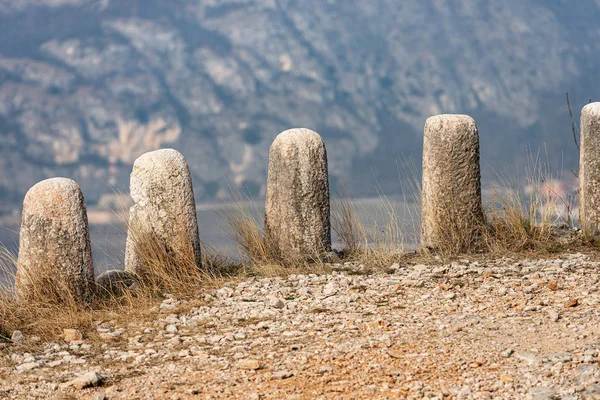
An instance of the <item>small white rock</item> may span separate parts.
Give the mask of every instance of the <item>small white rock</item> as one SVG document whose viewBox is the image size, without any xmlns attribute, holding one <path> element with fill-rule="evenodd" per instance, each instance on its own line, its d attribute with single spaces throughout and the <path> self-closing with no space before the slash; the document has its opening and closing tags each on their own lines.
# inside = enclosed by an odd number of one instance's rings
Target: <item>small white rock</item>
<svg viewBox="0 0 600 400">
<path fill-rule="evenodd" d="M 61 387 L 66 388 L 73 387 L 77 389 L 83 389 L 89 387 L 93 387 L 101 385 L 104 382 L 105 378 L 97 372 L 89 372 L 79 376 L 73 380 L 68 382 L 61 385 Z"/>
<path fill-rule="evenodd" d="M 286 379 L 294 375 L 293 373 L 289 371 L 284 370 L 282 371 L 278 371 L 276 372 L 272 375 L 274 379 Z"/>
<path fill-rule="evenodd" d="M 15 330 L 12 335 L 11 337 L 11 341 L 16 344 L 23 345 L 21 344 L 25 344 L 26 340 L 26 339 L 22 332 L 18 330 Z"/>
</svg>

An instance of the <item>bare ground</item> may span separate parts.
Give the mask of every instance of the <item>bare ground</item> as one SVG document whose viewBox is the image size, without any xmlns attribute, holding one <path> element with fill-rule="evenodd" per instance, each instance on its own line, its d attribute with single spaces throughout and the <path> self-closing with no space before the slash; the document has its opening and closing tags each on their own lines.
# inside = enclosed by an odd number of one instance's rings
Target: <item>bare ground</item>
<svg viewBox="0 0 600 400">
<path fill-rule="evenodd" d="M 0 398 L 151 399 L 223 398 L 232 399 L 386 399 L 407 398 L 600 399 L 600 338 L 597 330 L 600 322 L 600 256 L 576 253 L 539 260 L 495 259 L 468 259 L 447 263 L 393 265 L 385 272 L 371 273 L 358 263 L 334 264 L 332 275 L 293 275 L 283 278 L 254 278 L 228 285 L 194 299 L 167 299 L 157 306 L 153 318 L 123 324 L 108 320 L 97 322 L 97 337 L 69 343 L 30 344 L 36 338 L 27 338 L 24 346 L 6 345 L 2 352 L 4 365 L 0 370 Z M 80 376 L 83 383 L 71 382 Z M 87 384 L 98 386 L 79 389 Z"/>
</svg>

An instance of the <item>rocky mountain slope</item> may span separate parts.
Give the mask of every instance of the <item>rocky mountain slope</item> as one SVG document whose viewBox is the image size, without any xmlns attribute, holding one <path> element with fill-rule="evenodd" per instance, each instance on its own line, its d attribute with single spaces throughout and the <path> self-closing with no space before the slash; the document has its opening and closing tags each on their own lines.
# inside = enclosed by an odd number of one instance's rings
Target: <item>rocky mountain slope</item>
<svg viewBox="0 0 600 400">
<path fill-rule="evenodd" d="M 126 0 L 0 0 L 0 195 L 2 205 L 19 204 L 25 191 L 39 179 L 59 174 L 80 180 L 90 204 L 112 191 L 107 185 L 110 158 L 117 164 L 117 189 L 126 191 L 131 162 L 143 152 L 166 146 L 180 149 L 190 162 L 198 199 L 211 199 L 227 191 L 228 184 L 260 195 L 264 190 L 269 145 L 276 134 L 287 128 L 305 126 L 322 133 L 327 143 L 334 190 L 342 177 L 353 194 L 367 194 L 374 189 L 374 175 L 389 194 L 399 189 L 396 158 L 412 155 L 419 159 L 423 123 L 429 115 L 445 112 L 471 113 L 480 125 L 483 164 L 496 168 L 525 154 L 527 143 L 536 147 L 545 141 L 550 159 L 558 165 L 576 166 L 576 151 L 569 133 L 570 123 L 564 102 L 564 91 L 570 91 L 577 109 L 599 93 L 595 72 L 598 67 L 600 0 L 546 2 L 541 0 L 499 2 L 360 0 Z"/>
</svg>

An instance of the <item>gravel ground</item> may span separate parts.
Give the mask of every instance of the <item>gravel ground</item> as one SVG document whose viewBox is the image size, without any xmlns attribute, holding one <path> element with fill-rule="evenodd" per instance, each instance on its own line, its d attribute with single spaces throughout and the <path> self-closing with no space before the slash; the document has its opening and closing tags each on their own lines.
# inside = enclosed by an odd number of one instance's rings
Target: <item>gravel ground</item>
<svg viewBox="0 0 600 400">
<path fill-rule="evenodd" d="M 370 274 L 362 266 L 350 263 L 333 265 L 335 272 L 329 275 L 293 275 L 286 278 L 254 278 L 219 289 L 196 300 L 165 299 L 155 321 L 118 326 L 111 322 L 98 322 L 98 331 L 104 343 L 80 340 L 76 332 L 68 332 L 70 343 L 47 344 L 44 351 L 28 354 L 13 345 L 2 350 L 10 365 L 0 369 L 0 398 L 156 399 L 218 398 L 235 399 L 395 399 L 399 398 L 526 399 L 600 399 L 600 341 L 598 335 L 600 316 L 599 265 L 592 256 L 572 254 L 546 260 L 463 260 L 449 264 L 427 265 L 420 264 L 394 265 L 386 272 Z"/>
</svg>

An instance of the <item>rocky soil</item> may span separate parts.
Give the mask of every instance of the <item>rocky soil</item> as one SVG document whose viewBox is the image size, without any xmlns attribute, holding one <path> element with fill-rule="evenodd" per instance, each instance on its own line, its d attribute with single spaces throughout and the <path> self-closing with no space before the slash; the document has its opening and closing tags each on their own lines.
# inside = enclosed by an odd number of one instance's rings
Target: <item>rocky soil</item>
<svg viewBox="0 0 600 400">
<path fill-rule="evenodd" d="M 463 260 L 449 264 L 444 263 L 393 265 L 385 272 L 372 273 L 359 264 L 334 264 L 334 272 L 328 275 L 292 275 L 286 278 L 253 278 L 186 301 L 167 297 L 156 311 L 157 319 L 151 322 L 132 321 L 127 325 L 118 325 L 113 321 L 97 321 L 100 341 L 82 338 L 77 331 L 65 331 L 68 342 L 46 344 L 43 350 L 27 353 L 20 344 L 7 345 L 3 350 L 4 366 L 0 370 L 0 398 L 159 399 L 216 398 L 239 399 L 452 398 L 473 399 L 600 399 L 600 344 L 597 331 L 600 318 L 599 263 L 590 255 L 572 254 L 546 260 Z M 16 334 L 13 340 L 26 344 L 36 339 Z"/>
</svg>

